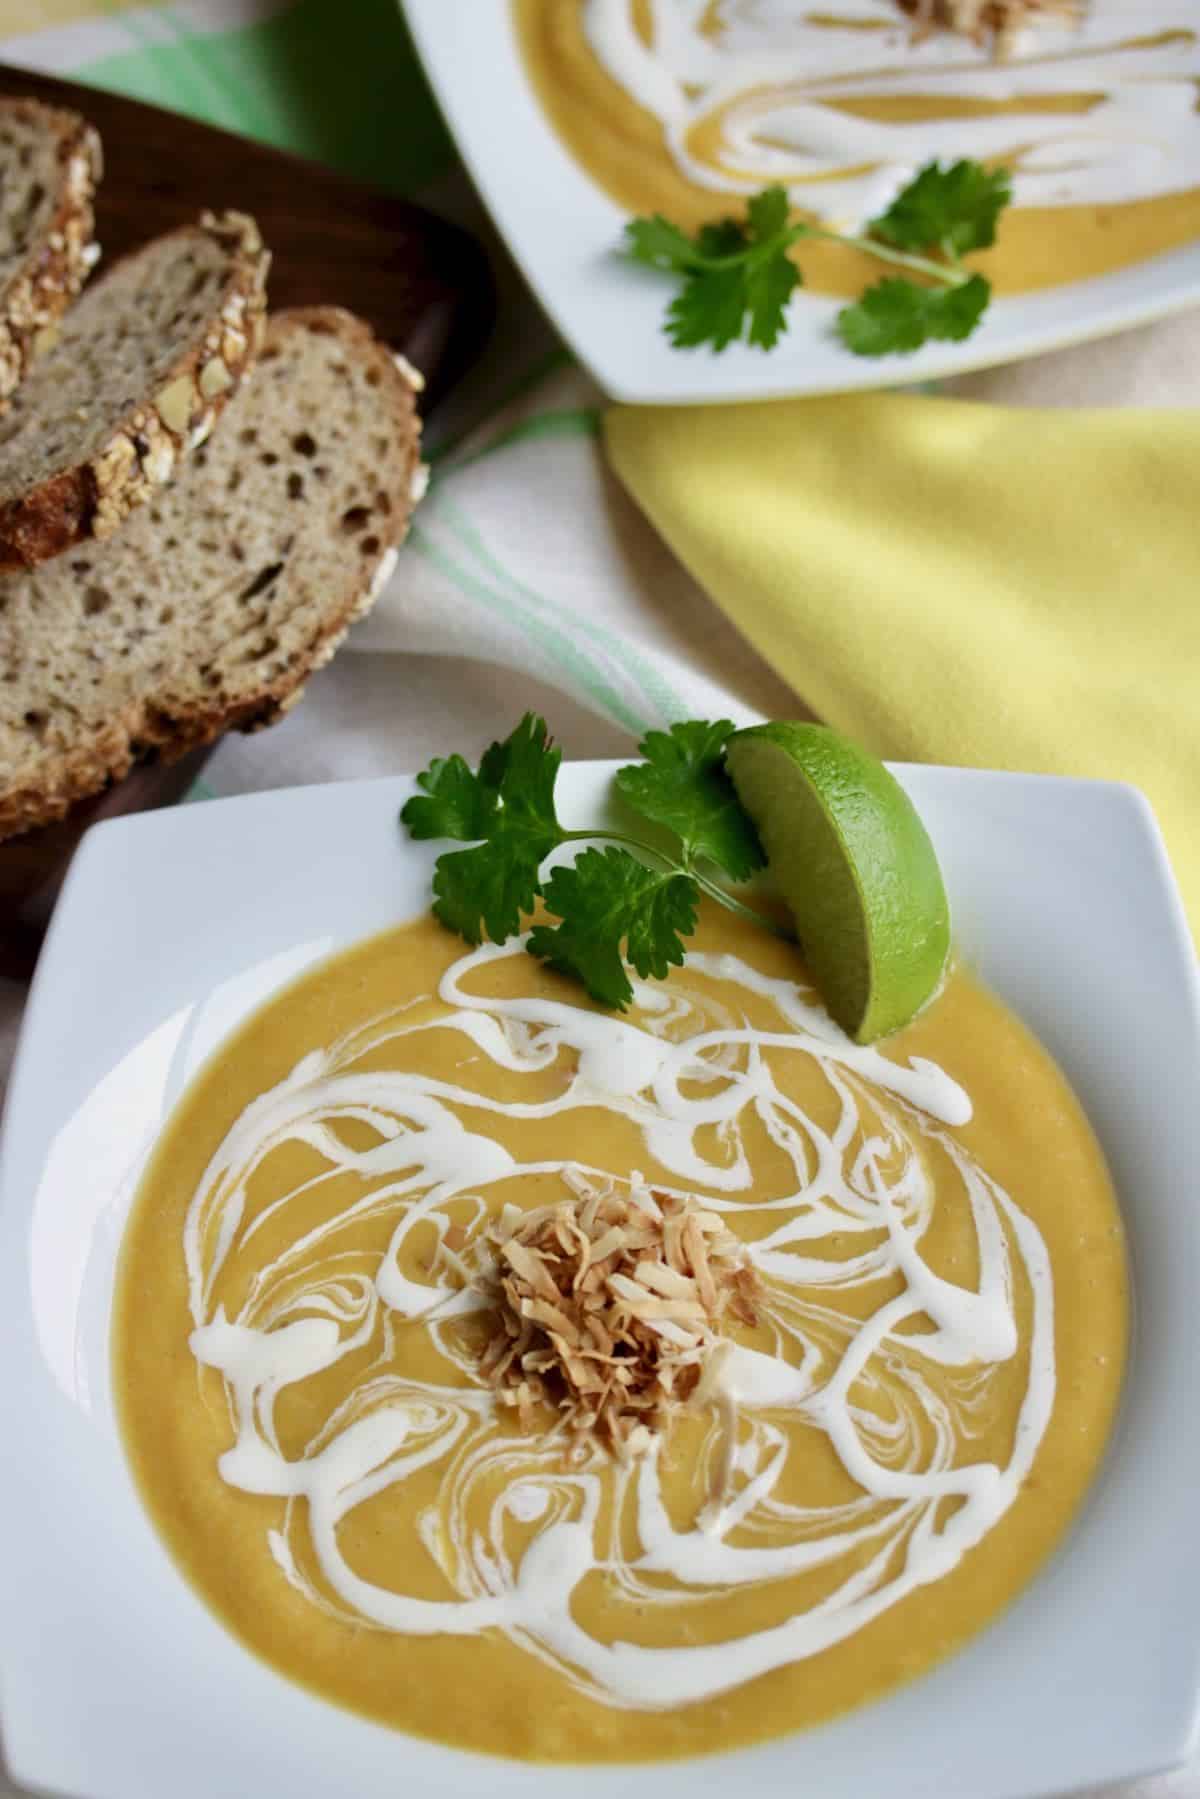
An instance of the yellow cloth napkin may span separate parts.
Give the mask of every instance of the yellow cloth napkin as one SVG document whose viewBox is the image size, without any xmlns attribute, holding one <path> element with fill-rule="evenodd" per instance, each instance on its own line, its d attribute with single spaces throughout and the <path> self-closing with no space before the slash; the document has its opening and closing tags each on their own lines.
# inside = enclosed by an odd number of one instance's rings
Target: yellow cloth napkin
<svg viewBox="0 0 1200 1799">
<path fill-rule="evenodd" d="M 1119 778 L 1143 788 L 1160 819 L 1196 933 L 1200 936 L 1200 411 L 1010 409 L 954 399 L 872 394 L 712 408 L 615 408 L 604 419 L 605 444 L 616 473 L 688 569 L 816 714 L 888 758 Z"/>
</svg>

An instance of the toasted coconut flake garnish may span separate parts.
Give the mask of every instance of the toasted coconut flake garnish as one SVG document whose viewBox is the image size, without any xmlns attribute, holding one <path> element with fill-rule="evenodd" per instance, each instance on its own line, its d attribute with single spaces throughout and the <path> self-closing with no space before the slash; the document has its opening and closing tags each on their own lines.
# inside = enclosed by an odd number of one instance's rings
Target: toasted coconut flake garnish
<svg viewBox="0 0 1200 1799">
<path fill-rule="evenodd" d="M 914 20 L 914 41 L 920 41 L 940 29 L 947 29 L 972 38 L 980 44 L 990 43 L 997 54 L 1002 55 L 1012 49 L 1016 38 L 1023 28 L 1053 19 L 1075 23 L 1082 15 L 1087 0 L 899 0 L 899 4 Z"/>
<path fill-rule="evenodd" d="M 626 1196 L 590 1185 L 575 1169 L 564 1176 L 571 1200 L 524 1214 L 508 1205 L 479 1240 L 472 1281 L 493 1301 L 492 1328 L 480 1361 L 480 1372 L 528 1430 L 541 1407 L 551 1409 L 579 1455 L 598 1446 L 626 1460 L 652 1447 L 669 1411 L 691 1399 L 728 1317 L 753 1325 L 759 1282 L 741 1241 L 726 1229 L 721 1217 L 689 1201 L 649 1190 L 636 1175 Z M 466 1258 L 454 1253 L 445 1259 L 458 1273 Z"/>
</svg>

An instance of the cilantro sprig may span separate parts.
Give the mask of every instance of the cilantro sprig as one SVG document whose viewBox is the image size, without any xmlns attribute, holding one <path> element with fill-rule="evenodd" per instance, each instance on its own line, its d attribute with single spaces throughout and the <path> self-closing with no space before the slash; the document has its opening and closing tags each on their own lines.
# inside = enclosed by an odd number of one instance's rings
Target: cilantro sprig
<svg viewBox="0 0 1200 1799">
<path fill-rule="evenodd" d="M 621 1009 L 634 997 L 626 963 L 642 978 L 661 978 L 684 960 L 684 940 L 694 932 L 701 892 L 775 933 L 782 928 L 729 893 L 715 876 L 744 880 L 765 862 L 753 824 L 742 809 L 723 765 L 725 744 L 735 728 L 731 721 L 691 721 L 647 734 L 638 747 L 643 760 L 618 771 L 616 787 L 629 810 L 671 839 L 671 845 L 608 830 L 566 829 L 558 819 L 553 791 L 561 757 L 541 718 L 528 713 L 505 741 L 492 744 L 474 771 L 460 755 L 437 759 L 416 778 L 420 791 L 402 808 L 401 819 L 413 839 L 450 839 L 472 847 L 444 852 L 435 863 L 434 914 L 469 942 L 502 941 L 524 929 L 540 902 L 543 915 L 528 933 L 527 950 L 553 968 L 581 979 L 594 1000 Z M 572 864 L 555 866 L 543 881 L 540 868 L 553 849 L 575 842 L 589 844 Z"/>
<path fill-rule="evenodd" d="M 749 200 L 744 221 L 730 218 L 701 227 L 694 239 L 659 215 L 630 221 L 626 229 L 626 253 L 633 259 L 684 277 L 684 286 L 668 308 L 665 329 L 676 347 L 692 347 L 708 342 L 718 351 L 742 337 L 764 349 L 772 348 L 783 328 L 786 305 L 802 276 L 787 252 L 807 229 L 787 222 L 790 209 L 786 190 L 775 185 Z"/>
<path fill-rule="evenodd" d="M 626 849 L 611 845 L 606 849 L 586 848 L 573 865 L 554 868 L 543 892 L 546 907 L 560 922 L 536 925 L 529 936 L 528 950 L 560 972 L 582 978 L 592 998 L 621 1009 L 632 999 L 632 988 L 623 963 L 627 960 L 642 978 L 663 978 L 684 960 L 683 938 L 695 931 L 699 890 L 695 879 L 680 871 L 650 869 Z"/>
<path fill-rule="evenodd" d="M 863 356 L 910 353 L 931 340 L 964 340 L 977 326 L 992 296 L 989 282 L 963 265 L 963 257 L 994 244 L 999 217 L 1012 198 L 1009 172 L 962 159 L 949 165 L 931 161 L 860 234 L 843 234 L 792 218 L 786 189 L 772 185 L 748 201 L 745 219 L 728 218 L 704 225 L 692 236 L 660 215 L 634 219 L 626 227 L 624 253 L 633 260 L 680 277 L 683 285 L 669 306 L 664 328 L 676 348 L 710 345 L 716 352 L 741 339 L 764 350 L 772 348 L 786 329 L 788 303 L 803 277 L 790 251 L 804 239 L 842 243 L 905 271 L 867 288 L 858 301 L 840 310 L 835 329 L 848 350 Z"/>
<path fill-rule="evenodd" d="M 521 914 L 531 911 L 541 890 L 538 877 L 541 862 L 563 839 L 554 808 L 554 785 L 562 753 L 551 745 L 544 721 L 529 713 L 503 743 L 492 743 L 474 773 L 460 755 L 435 760 L 417 779 L 423 793 L 407 802 L 401 817 L 414 839 L 448 838 L 475 843 L 475 847 L 440 856 L 434 874 L 435 914 L 471 943 L 479 943 L 484 931 L 497 943 L 520 930 Z"/>
<path fill-rule="evenodd" d="M 724 770 L 724 747 L 734 728 L 729 720 L 713 722 L 695 721 L 674 724 L 667 732 L 648 732 L 638 747 L 644 762 L 623 767 L 616 776 L 616 789 L 630 808 L 642 817 L 673 832 L 680 840 L 684 865 L 691 867 L 698 858 L 706 858 L 736 880 L 744 880 L 764 865 L 765 858 L 755 828 L 739 802 L 730 779 Z"/>
</svg>

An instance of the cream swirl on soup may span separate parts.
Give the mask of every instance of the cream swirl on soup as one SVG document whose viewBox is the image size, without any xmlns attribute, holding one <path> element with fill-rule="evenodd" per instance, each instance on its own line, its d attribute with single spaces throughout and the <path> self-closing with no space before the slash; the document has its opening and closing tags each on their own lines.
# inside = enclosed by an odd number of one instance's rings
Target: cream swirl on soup
<svg viewBox="0 0 1200 1799">
<path fill-rule="evenodd" d="M 915 43 L 893 0 L 836 0 L 822 7 L 798 0 L 648 0 L 650 42 L 639 32 L 636 0 L 585 0 L 584 26 L 595 57 L 631 100 L 660 120 L 665 145 L 680 174 L 695 186 L 724 194 L 751 194 L 768 182 L 783 182 L 796 204 L 849 228 L 880 212 L 929 158 L 996 160 L 1012 167 L 1015 204 L 1030 207 L 1105 206 L 1188 192 L 1200 186 L 1200 25 L 1193 0 L 1091 0 L 1077 25 L 1049 18 L 1024 32 L 1010 54 L 999 59 L 963 37 L 940 32 Z M 918 114 L 906 116 L 905 104 L 919 102 Z"/>
<path fill-rule="evenodd" d="M 184 1232 L 196 1360 L 224 1375 L 236 1441 L 219 1463 L 228 1486 L 287 1501 L 283 1524 L 265 1534 L 281 1573 L 323 1610 L 381 1630 L 412 1635 L 499 1632 L 610 1706 L 645 1709 L 686 1705 L 828 1648 L 949 1570 L 1002 1519 L 1029 1473 L 1055 1403 L 1054 1299 L 1049 1260 L 1040 1230 L 955 1138 L 971 1099 L 939 1066 L 850 1044 L 805 990 L 728 954 L 693 953 L 668 985 L 640 985 L 635 1013 L 622 1019 L 544 997 L 488 994 L 488 974 L 521 950 L 516 942 L 465 955 L 441 977 L 439 1015 L 388 1012 L 309 1055 L 247 1108 L 220 1142 L 192 1199 Z M 513 1435 L 478 1370 L 469 1335 L 478 1295 L 438 1281 L 434 1249 L 452 1225 L 470 1241 L 500 1209 L 574 1166 L 508 1150 L 490 1125 L 519 1120 L 525 1133 L 600 1109 L 637 1131 L 659 1189 L 697 1196 L 742 1236 L 764 1290 L 759 1332 L 717 1350 L 701 1393 L 636 1461 L 570 1463 L 552 1434 Z M 412 1552 L 398 1552 L 388 1584 L 359 1573 L 338 1534 L 359 1508 L 433 1471 L 438 1485 L 417 1523 L 421 1553 L 439 1570 L 440 1598 L 405 1583 Z M 690 1628 L 746 1587 L 767 1588 L 810 1574 L 807 1604 L 753 1630 Z M 274 1415 L 290 1391 L 341 1366 L 352 1373 L 301 1455 L 284 1453 Z M 422 1071 L 419 1053 L 389 1068 L 388 1049 L 437 1030 L 462 1038 L 461 1080 Z M 936 1271 L 922 1249 L 945 1208 L 960 1213 L 972 1249 L 961 1272 Z M 1005 1455 L 989 1460 L 974 1448 L 998 1380 L 1018 1386 Z M 804 1438 L 825 1439 L 847 1479 L 837 1497 L 805 1492 Z M 364 1217 L 387 1218 L 391 1241 L 371 1272 L 343 1246 Z M 606 1582 L 615 1634 L 586 1630 L 572 1606 L 582 1582 Z M 264 1207 L 252 1195 L 280 1156 L 301 1146 L 306 1169 Z M 415 1378 L 396 1346 L 412 1330 L 424 1331 L 439 1357 L 439 1379 Z M 818 1071 L 824 1104 L 800 1107 L 784 1074 L 799 1059 Z M 684 1438 L 695 1476 L 688 1508 L 663 1483 Z M 575 1072 L 556 1095 L 524 1097 L 522 1087 L 564 1058 Z M 297 1222 L 283 1249 L 258 1258 L 259 1233 L 291 1212 Z M 642 1617 L 676 1617 L 679 1641 L 638 1641 Z M 629 1186 L 630 1167 L 587 1167 L 583 1178 Z"/>
</svg>

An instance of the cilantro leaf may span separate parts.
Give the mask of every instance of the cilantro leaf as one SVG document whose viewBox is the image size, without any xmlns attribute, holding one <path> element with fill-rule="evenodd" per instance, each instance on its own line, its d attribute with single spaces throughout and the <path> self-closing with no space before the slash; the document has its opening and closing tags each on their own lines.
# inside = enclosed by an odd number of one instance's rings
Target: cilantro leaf
<svg viewBox="0 0 1200 1799">
<path fill-rule="evenodd" d="M 647 734 L 639 747 L 645 761 L 620 770 L 617 786 L 635 812 L 675 833 L 680 846 L 676 854 L 604 829 L 564 830 L 555 809 L 555 782 L 561 759 L 543 719 L 528 712 L 507 739 L 490 744 L 474 771 L 460 754 L 434 760 L 418 777 L 418 790 L 402 808 L 401 820 L 416 839 L 446 838 L 468 846 L 439 855 L 433 877 L 434 915 L 471 943 L 509 939 L 536 908 L 546 914 L 528 934 L 529 953 L 582 980 L 593 999 L 620 1008 L 633 998 L 627 963 L 643 978 L 662 978 L 684 959 L 684 940 L 695 930 L 702 887 L 733 910 L 747 912 L 742 903 L 693 870 L 695 858 L 706 858 L 735 878 L 744 878 L 765 862 L 753 824 L 743 812 L 724 767 L 725 746 L 735 727 L 729 720 L 691 721 Z M 625 848 L 585 848 L 573 864 L 557 867 L 542 884 L 541 864 L 554 848 L 590 839 L 626 844 L 649 853 L 656 865 L 648 866 Z"/>
<path fill-rule="evenodd" d="M 747 226 L 749 237 L 754 243 L 762 245 L 778 237 L 787 230 L 790 210 L 790 202 L 786 189 L 779 183 L 764 189 L 747 202 Z"/>
<path fill-rule="evenodd" d="M 653 871 L 625 850 L 609 846 L 607 850 L 586 849 L 571 866 L 555 867 L 545 887 L 545 907 L 561 921 L 554 927 L 541 923 L 531 932 L 528 949 L 558 971 L 580 977 L 594 1000 L 623 1009 L 634 996 L 621 951 L 641 977 L 664 978 L 672 965 L 679 966 L 685 957 L 682 938 L 694 932 L 697 915 L 697 887 L 685 873 Z"/>
<path fill-rule="evenodd" d="M 717 353 L 741 337 L 746 307 L 743 270 L 739 265 L 726 269 L 706 270 L 689 276 L 682 290 L 669 305 L 665 330 L 676 348 L 690 348 L 709 343 Z"/>
<path fill-rule="evenodd" d="M 730 217 L 703 225 L 695 237 L 696 248 L 705 260 L 724 258 L 745 250 L 747 243 L 746 229 L 743 222 Z"/>
<path fill-rule="evenodd" d="M 678 272 L 689 272 L 702 266 L 709 255 L 724 253 L 727 246 L 723 225 L 704 227 L 697 242 L 660 214 L 632 219 L 626 226 L 626 254 L 633 259 L 657 268 Z M 738 243 L 731 247 L 736 249 L 742 242 L 742 232 L 738 226 Z M 716 239 L 710 235 L 706 244 L 706 234 L 721 233 Z"/>
<path fill-rule="evenodd" d="M 485 930 L 492 942 L 501 943 L 521 929 L 521 914 L 531 911 L 540 892 L 536 874 L 547 848 L 539 854 L 531 844 L 522 849 L 490 840 L 475 847 L 441 856 L 436 864 L 433 885 L 435 916 L 473 945 L 480 942 Z"/>
<path fill-rule="evenodd" d="M 929 162 L 860 236 L 790 221 L 790 198 L 782 185 L 768 187 L 747 201 L 745 218 L 711 221 L 692 235 L 658 214 L 627 223 L 624 252 L 631 258 L 681 278 L 682 285 L 668 307 L 664 328 L 676 348 L 709 345 L 717 353 L 738 340 L 766 350 L 773 348 L 786 328 L 789 301 L 803 276 L 789 253 L 796 241 L 810 235 L 845 244 L 930 280 L 928 288 L 896 277 L 878 284 L 840 314 L 837 328 L 847 346 L 862 356 L 910 352 L 931 339 L 961 340 L 972 333 L 991 297 L 983 277 L 963 280 L 962 256 L 994 244 L 998 218 L 1011 199 L 1011 173 L 962 158 L 955 163 Z"/>
<path fill-rule="evenodd" d="M 485 837 L 499 802 L 496 789 L 479 774 L 473 773 L 462 756 L 456 754 L 444 759 L 435 759 L 417 778 L 417 783 L 425 792 L 409 800 L 401 811 L 401 819 L 414 839 L 425 840 L 443 837 L 473 843 Z"/>
<path fill-rule="evenodd" d="M 978 274 L 951 288 L 927 288 L 899 278 L 888 278 L 867 289 L 858 302 L 839 311 L 835 327 L 845 346 L 856 354 L 871 357 L 895 353 L 908 354 L 935 340 L 963 341 L 974 332 L 991 296 L 990 284 Z"/>
<path fill-rule="evenodd" d="M 448 836 L 459 840 L 482 839 L 472 848 L 440 856 L 434 874 L 435 915 L 473 944 L 479 942 L 485 928 L 492 941 L 501 942 L 520 929 L 521 914 L 530 911 L 541 891 L 538 877 L 541 861 L 564 838 L 554 807 L 554 787 L 562 752 L 551 746 L 545 721 L 528 712 L 508 738 L 489 747 L 475 776 L 460 756 L 435 761 L 417 780 L 426 792 L 407 801 L 400 818 L 414 837 Z"/>
<path fill-rule="evenodd" d="M 744 304 L 750 315 L 746 341 L 763 349 L 772 348 L 784 330 L 787 303 L 801 280 L 799 268 L 785 255 L 776 255 L 747 263 L 744 279 Z"/>
<path fill-rule="evenodd" d="M 730 720 L 676 722 L 668 732 L 649 732 L 637 747 L 645 762 L 624 767 L 617 774 L 615 787 L 630 807 L 645 818 L 674 832 L 682 842 L 686 861 L 702 854 L 736 879 L 745 879 L 766 861 L 753 824 L 741 806 L 723 764 L 724 745 L 736 727 Z"/>
<path fill-rule="evenodd" d="M 684 277 L 684 285 L 668 309 L 665 328 L 676 348 L 708 344 L 718 352 L 741 338 L 763 349 L 772 347 L 785 328 L 787 303 L 802 277 L 787 252 L 808 227 L 789 223 L 790 202 L 785 188 L 774 185 L 749 200 L 745 222 L 730 218 L 706 224 L 692 237 L 659 215 L 632 220 L 626 227 L 626 254 L 638 261 Z"/>
<path fill-rule="evenodd" d="M 919 251 L 935 245 L 955 259 L 973 250 L 989 248 L 995 241 L 997 220 L 1011 199 L 1011 176 L 1007 169 L 988 170 L 975 161 L 961 160 L 944 167 L 935 161 L 925 166 L 882 215 L 869 223 L 868 234 L 904 250 Z"/>
</svg>

